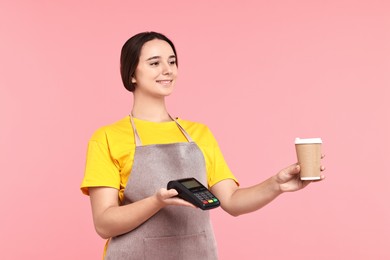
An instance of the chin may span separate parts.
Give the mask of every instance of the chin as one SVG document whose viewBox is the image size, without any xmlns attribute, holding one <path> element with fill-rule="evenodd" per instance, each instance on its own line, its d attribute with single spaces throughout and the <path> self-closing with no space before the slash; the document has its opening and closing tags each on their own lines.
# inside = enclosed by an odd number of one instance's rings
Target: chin
<svg viewBox="0 0 390 260">
<path fill-rule="evenodd" d="M 174 92 L 174 88 L 172 85 L 172 87 L 160 89 L 161 91 L 160 93 L 164 96 L 168 96 L 172 94 Z"/>
<path fill-rule="evenodd" d="M 170 91 L 165 93 L 162 95 L 167 97 L 170 96 L 173 92 L 174 91 Z"/>
</svg>

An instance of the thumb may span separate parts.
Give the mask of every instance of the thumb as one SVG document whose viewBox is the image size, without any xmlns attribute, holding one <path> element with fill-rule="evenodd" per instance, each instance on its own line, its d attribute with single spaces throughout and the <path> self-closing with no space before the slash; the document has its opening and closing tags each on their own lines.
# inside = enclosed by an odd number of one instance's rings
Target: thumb
<svg viewBox="0 0 390 260">
<path fill-rule="evenodd" d="M 295 175 L 300 173 L 300 167 L 297 163 L 292 165 L 291 165 L 282 170 L 283 173 L 284 171 L 284 174 L 291 175 Z"/>
<path fill-rule="evenodd" d="M 295 175 L 300 173 L 300 171 L 301 169 L 299 164 L 295 164 L 291 166 L 292 168 L 291 172 L 289 173 Z"/>
<path fill-rule="evenodd" d="M 299 174 L 300 172 L 300 167 L 298 164 L 294 164 L 287 167 L 280 171 L 278 175 L 278 179 L 283 183 L 288 181 L 295 177 L 295 175 Z"/>
<path fill-rule="evenodd" d="M 177 195 L 179 193 L 174 189 L 172 189 L 168 190 L 164 188 L 162 188 L 158 190 L 157 195 L 160 200 L 163 200 L 168 199 Z"/>
</svg>

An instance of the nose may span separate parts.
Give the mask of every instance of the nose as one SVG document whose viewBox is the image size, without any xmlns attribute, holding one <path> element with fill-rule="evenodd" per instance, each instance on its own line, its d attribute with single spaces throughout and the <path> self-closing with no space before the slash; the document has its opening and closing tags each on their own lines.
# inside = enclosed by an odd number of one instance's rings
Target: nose
<svg viewBox="0 0 390 260">
<path fill-rule="evenodd" d="M 164 63 L 163 66 L 162 74 L 164 75 L 168 75 L 172 74 L 172 69 L 169 63 Z"/>
</svg>

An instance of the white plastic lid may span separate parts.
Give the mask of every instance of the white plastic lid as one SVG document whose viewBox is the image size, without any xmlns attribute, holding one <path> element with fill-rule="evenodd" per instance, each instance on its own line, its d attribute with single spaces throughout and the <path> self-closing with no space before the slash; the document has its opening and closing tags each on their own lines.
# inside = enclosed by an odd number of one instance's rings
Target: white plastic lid
<svg viewBox="0 0 390 260">
<path fill-rule="evenodd" d="M 296 138 L 295 140 L 295 144 L 322 144 L 322 139 L 320 138 L 306 138 L 302 139 L 300 138 Z"/>
</svg>

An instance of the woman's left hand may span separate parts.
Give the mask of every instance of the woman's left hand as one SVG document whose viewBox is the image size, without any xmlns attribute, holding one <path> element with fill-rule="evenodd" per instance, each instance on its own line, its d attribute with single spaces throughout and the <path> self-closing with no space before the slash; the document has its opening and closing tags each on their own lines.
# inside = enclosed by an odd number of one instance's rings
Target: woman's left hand
<svg viewBox="0 0 390 260">
<path fill-rule="evenodd" d="M 300 176 L 299 175 L 300 171 L 300 167 L 298 164 L 294 164 L 290 166 L 285 168 L 275 175 L 275 179 L 276 181 L 279 185 L 281 191 L 284 192 L 291 192 L 299 190 L 304 188 L 313 181 L 309 181 L 305 180 L 305 181 L 300 180 Z M 326 177 L 322 174 L 319 181 L 323 180 Z M 321 166 L 321 171 L 325 171 L 325 167 Z M 323 155 L 321 158 L 325 157 Z"/>
</svg>

